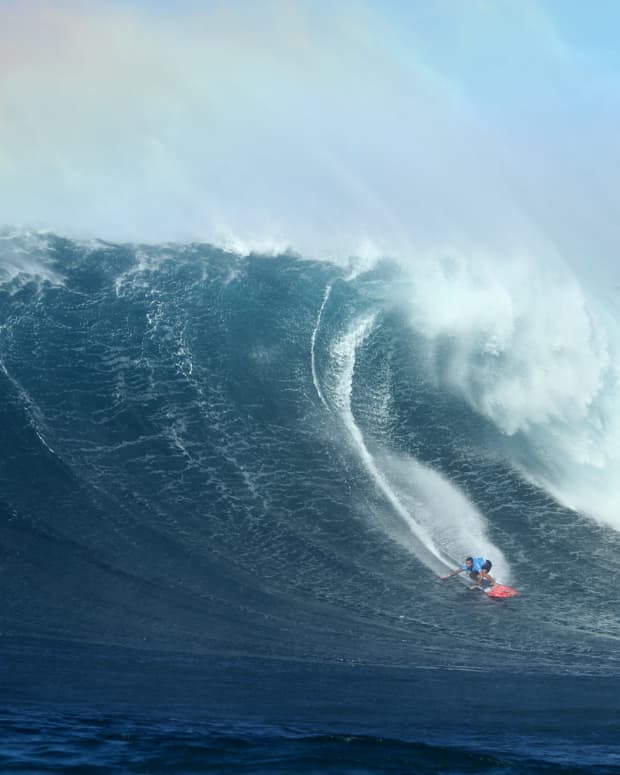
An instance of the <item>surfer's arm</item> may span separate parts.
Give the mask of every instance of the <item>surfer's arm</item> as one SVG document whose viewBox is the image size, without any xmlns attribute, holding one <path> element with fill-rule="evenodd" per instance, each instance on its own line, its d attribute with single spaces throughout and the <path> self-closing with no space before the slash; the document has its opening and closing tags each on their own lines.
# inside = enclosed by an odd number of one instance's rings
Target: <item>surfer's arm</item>
<svg viewBox="0 0 620 775">
<path fill-rule="evenodd" d="M 461 568 L 455 570 L 446 576 L 442 576 L 440 579 L 445 580 L 453 576 L 460 574 L 464 570 Z"/>
</svg>

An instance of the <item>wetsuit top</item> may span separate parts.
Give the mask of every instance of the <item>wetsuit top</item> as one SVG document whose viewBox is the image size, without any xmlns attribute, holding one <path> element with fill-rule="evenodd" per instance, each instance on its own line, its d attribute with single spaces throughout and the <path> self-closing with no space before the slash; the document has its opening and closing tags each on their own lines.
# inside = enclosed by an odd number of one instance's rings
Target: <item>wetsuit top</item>
<svg viewBox="0 0 620 775">
<path fill-rule="evenodd" d="M 471 572 L 481 572 L 482 568 L 486 561 L 484 557 L 473 558 L 473 564 L 472 562 Z M 465 571 L 470 570 L 465 563 L 460 566 L 460 569 Z"/>
</svg>

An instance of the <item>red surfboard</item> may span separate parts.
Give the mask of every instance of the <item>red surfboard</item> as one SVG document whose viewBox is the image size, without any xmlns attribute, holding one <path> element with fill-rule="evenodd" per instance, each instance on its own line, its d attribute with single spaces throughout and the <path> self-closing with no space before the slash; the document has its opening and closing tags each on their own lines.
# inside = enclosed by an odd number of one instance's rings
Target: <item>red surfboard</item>
<svg viewBox="0 0 620 775">
<path fill-rule="evenodd" d="M 486 594 L 490 597 L 495 598 L 508 598 L 516 596 L 520 593 L 517 590 L 509 586 L 496 583 L 494 586 L 488 589 L 485 589 Z"/>
</svg>

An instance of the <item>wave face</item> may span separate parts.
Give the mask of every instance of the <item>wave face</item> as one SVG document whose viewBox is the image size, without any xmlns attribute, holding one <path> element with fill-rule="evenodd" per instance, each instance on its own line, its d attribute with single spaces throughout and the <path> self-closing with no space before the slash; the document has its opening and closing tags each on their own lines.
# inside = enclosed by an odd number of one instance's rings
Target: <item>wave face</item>
<svg viewBox="0 0 620 775">
<path fill-rule="evenodd" d="M 358 273 L 291 255 L 242 257 L 200 244 L 145 246 L 76 242 L 54 236 L 21 232 L 3 235 L 0 283 L 0 507 L 2 523 L 3 634 L 128 646 L 398 664 L 466 666 L 504 664 L 556 671 L 610 671 L 616 663 L 619 632 L 610 574 L 617 572 L 620 541 L 609 520 L 569 509 L 545 487 L 543 426 L 508 428 L 484 399 L 518 363 L 529 364 L 527 351 L 510 352 L 507 337 L 492 376 L 478 349 L 464 347 L 472 328 L 450 334 L 428 315 L 426 294 L 446 292 L 446 283 L 428 284 L 429 270 L 384 263 Z M 436 578 L 469 554 L 489 555 L 500 580 L 516 585 L 523 595 L 507 605 L 470 592 L 456 579 L 442 583 Z M 471 648 L 472 620 L 489 648 Z M 547 448 L 559 455 L 556 435 L 549 433 Z M 455 378 L 456 353 L 468 379 Z"/>
</svg>

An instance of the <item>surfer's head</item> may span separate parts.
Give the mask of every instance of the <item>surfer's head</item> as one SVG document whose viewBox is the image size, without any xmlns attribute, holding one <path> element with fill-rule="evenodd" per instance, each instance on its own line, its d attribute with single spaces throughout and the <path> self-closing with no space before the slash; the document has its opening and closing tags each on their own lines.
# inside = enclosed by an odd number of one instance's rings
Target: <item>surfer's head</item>
<svg viewBox="0 0 620 775">
<path fill-rule="evenodd" d="M 467 557 L 464 563 L 470 567 L 473 565 L 473 558 L 471 557 Z"/>
</svg>

